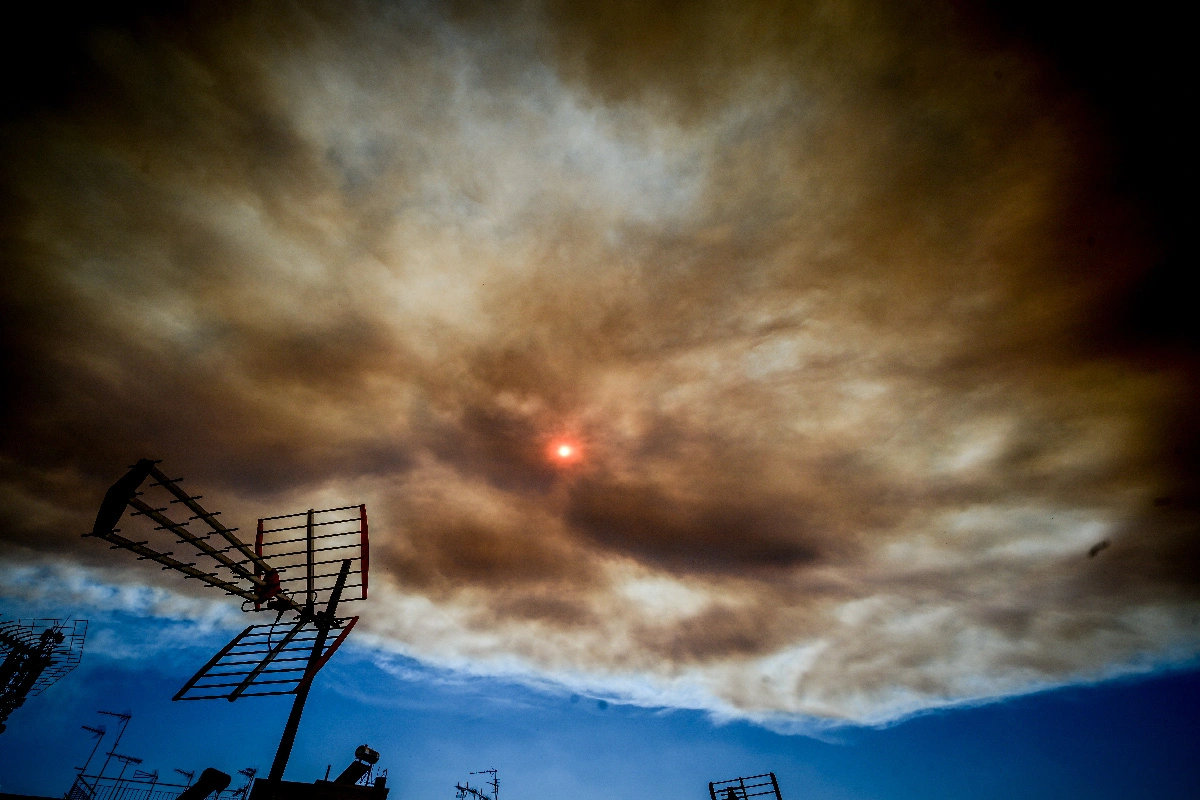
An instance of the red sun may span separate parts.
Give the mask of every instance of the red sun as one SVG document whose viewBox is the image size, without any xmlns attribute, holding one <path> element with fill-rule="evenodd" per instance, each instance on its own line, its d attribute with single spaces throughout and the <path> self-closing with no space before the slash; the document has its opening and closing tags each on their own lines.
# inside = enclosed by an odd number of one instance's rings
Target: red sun
<svg viewBox="0 0 1200 800">
<path fill-rule="evenodd" d="M 551 442 L 548 451 L 551 460 L 561 465 L 566 465 L 575 463 L 579 461 L 581 457 L 581 451 L 579 445 L 573 442 L 564 440 L 556 440 Z"/>
</svg>

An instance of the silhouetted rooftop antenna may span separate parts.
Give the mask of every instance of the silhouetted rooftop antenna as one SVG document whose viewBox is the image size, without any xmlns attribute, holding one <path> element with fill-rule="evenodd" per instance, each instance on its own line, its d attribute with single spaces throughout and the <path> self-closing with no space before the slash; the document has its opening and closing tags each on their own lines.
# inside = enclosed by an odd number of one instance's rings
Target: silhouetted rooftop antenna
<svg viewBox="0 0 1200 800">
<path fill-rule="evenodd" d="M 118 752 L 117 748 L 131 719 L 131 714 L 102 711 L 98 713 L 118 718 L 121 728 L 99 773 L 89 775 L 86 763 L 64 796 L 65 800 L 198 800 L 248 800 L 245 788 L 226 791 L 231 776 L 211 768 L 205 769 L 195 782 L 196 772 L 177 768 L 173 771 L 186 779 L 186 785 L 162 780 L 159 770 L 138 768 L 144 763 L 141 758 Z M 97 738 L 97 743 L 105 737 L 104 726 L 83 726 L 83 728 Z M 122 768 L 114 775 L 106 775 L 105 771 L 112 761 L 120 762 Z M 256 771 L 250 769 L 240 773 L 248 776 L 248 787 Z"/>
<path fill-rule="evenodd" d="M 95 740 L 93 749 L 82 767 L 76 767 L 76 769 L 81 775 L 85 773 L 101 743 L 106 733 L 106 729 L 103 725 L 92 727 L 94 726 L 83 725 L 82 728 L 92 734 Z"/>
<path fill-rule="evenodd" d="M 149 798 L 153 797 L 154 787 L 158 784 L 159 774 L 157 770 L 147 771 L 134 769 L 133 777 L 136 781 L 141 782 L 150 781 L 150 786 L 146 797 Z M 141 763 L 140 758 L 137 763 Z"/>
<path fill-rule="evenodd" d="M 226 699 L 233 702 L 241 697 L 292 694 L 296 696 L 267 781 L 282 781 L 312 680 L 349 634 L 359 617 L 338 617 L 339 603 L 367 598 L 369 557 L 368 528 L 365 504 L 307 511 L 259 519 L 253 547 L 236 536 L 237 528 L 228 528 L 198 502 L 201 496 L 189 494 L 157 467 L 158 462 L 143 458 L 107 491 L 90 535 L 137 554 L 139 560 L 149 560 L 242 599 L 242 610 L 270 610 L 278 613 L 274 623 L 248 626 L 210 660 L 175 694 L 174 700 Z M 136 539 L 122 535 L 117 525 L 129 507 L 131 525 L 141 516 L 155 525 Z M 192 514 L 181 522 L 167 514 L 172 504 L 180 504 Z M 192 552 L 181 560 L 169 546 L 184 545 Z M 154 491 L 166 501 L 148 502 L 146 495 Z M 198 532 L 187 527 L 198 522 L 205 528 Z"/>
<path fill-rule="evenodd" d="M 775 798 L 775 800 L 782 800 L 776 775 L 773 772 L 762 774 L 709 783 L 710 800 L 746 800 L 757 797 Z"/>
<path fill-rule="evenodd" d="M 29 696 L 36 696 L 74 669 L 80 661 L 87 633 L 87 620 L 33 619 L 0 621 L 0 730 L 1 734 L 6 728 L 6 722 L 11 713 L 23 705 Z"/>
<path fill-rule="evenodd" d="M 132 716 L 131 712 L 115 712 L 100 710 L 97 713 L 107 716 L 113 717 L 119 720 L 120 727 L 115 740 L 111 748 L 106 754 L 106 759 L 98 772 L 91 788 L 94 792 L 112 759 L 116 756 L 116 750 L 130 721 Z"/>
<path fill-rule="evenodd" d="M 119 795 L 124 779 L 125 771 L 131 764 L 136 765 L 143 763 L 143 759 L 134 756 L 114 753 L 111 756 L 122 763 L 122 767 L 116 779 L 116 788 L 115 793 Z M 157 773 L 154 778 L 157 780 Z M 134 771 L 136 776 L 137 770 Z"/>
<path fill-rule="evenodd" d="M 186 782 L 185 786 L 190 787 L 195 775 L 195 771 L 189 771 L 176 768 L 175 767 L 174 772 L 178 773 L 186 778 Z"/>
<path fill-rule="evenodd" d="M 470 774 L 477 775 L 486 774 L 491 776 L 491 780 L 486 782 L 491 786 L 493 791 L 492 796 L 493 800 L 498 800 L 499 794 L 499 789 L 498 770 L 494 768 L 489 769 L 470 773 Z"/>
<path fill-rule="evenodd" d="M 120 727 L 113 745 L 106 753 L 106 757 L 99 771 L 94 775 L 87 775 L 87 769 L 106 734 L 105 725 L 94 726 L 83 725 L 82 728 L 92 734 L 96 739 L 96 743 L 83 767 L 77 767 L 78 774 L 66 796 L 72 800 L 91 800 L 96 797 L 96 791 L 107 768 L 114 758 L 120 760 L 127 758 L 115 752 L 132 717 L 129 712 L 113 712 L 100 710 L 96 713 L 116 718 L 119 722 Z"/>
<path fill-rule="evenodd" d="M 238 774 L 242 775 L 246 780 L 243 786 L 236 790 L 232 796 L 231 800 L 248 800 L 258 771 L 257 768 L 249 767 L 238 771 Z"/>
<path fill-rule="evenodd" d="M 469 786 L 469 782 L 455 785 L 456 792 L 456 800 L 498 800 L 499 785 L 497 769 L 491 768 L 486 770 L 471 772 L 470 775 L 490 775 L 492 780 L 484 782 L 486 786 L 490 786 L 493 792 L 489 795 L 486 791 Z"/>
</svg>

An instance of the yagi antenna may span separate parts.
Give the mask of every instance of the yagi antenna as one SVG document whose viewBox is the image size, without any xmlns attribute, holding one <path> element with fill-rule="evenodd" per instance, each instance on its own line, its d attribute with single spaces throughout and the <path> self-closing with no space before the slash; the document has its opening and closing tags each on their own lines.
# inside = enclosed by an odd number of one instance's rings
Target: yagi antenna
<svg viewBox="0 0 1200 800">
<path fill-rule="evenodd" d="M 312 681 L 350 632 L 358 618 L 337 616 L 339 603 L 367 598 L 369 557 L 366 505 L 353 505 L 259 518 L 253 546 L 246 542 L 199 502 L 201 495 L 190 495 L 156 465 L 160 462 L 142 458 L 106 492 L 89 536 L 108 542 L 115 549 L 122 549 L 241 599 L 243 611 L 277 611 L 274 623 L 250 625 L 210 659 L 175 695 L 174 700 L 225 699 L 232 702 L 243 697 L 290 694 L 296 696 L 267 782 L 272 793 L 282 779 Z M 117 527 L 130 508 L 128 525 L 143 528 L 135 537 Z M 184 520 L 171 506 L 180 506 L 191 514 Z M 189 550 L 184 556 L 171 549 L 181 545 Z"/>
<path fill-rule="evenodd" d="M 491 779 L 485 783 L 493 789 L 490 795 L 485 791 L 470 786 L 469 782 L 462 784 L 455 784 L 456 800 L 498 800 L 499 790 L 498 769 L 490 768 L 485 770 L 470 772 L 469 775 L 490 775 Z"/>
<path fill-rule="evenodd" d="M 126 549 L 136 554 L 140 560 L 150 560 L 233 595 L 258 604 L 271 603 L 286 610 L 295 610 L 299 607 L 271 581 L 271 569 L 253 549 L 235 535 L 236 528 L 230 529 L 216 519 L 220 512 L 210 513 L 199 504 L 200 495 L 192 496 L 179 487 L 180 479 L 171 479 L 156 466 L 157 461 L 143 458 L 108 490 L 101 504 L 92 531 L 84 535 L 109 541 L 114 548 Z M 177 539 L 176 543 L 191 546 L 196 556 L 205 558 L 217 572 L 197 568 L 196 562 L 179 560 L 174 551 L 163 551 L 150 547 L 150 538 L 140 541 L 120 535 L 119 523 L 127 508 L 132 508 L 131 517 L 143 516 L 157 525 L 151 532 L 165 531 Z M 154 478 L 147 488 L 161 488 L 173 498 L 164 507 L 156 507 L 146 502 L 140 489 L 148 478 Z M 174 503 L 182 504 L 193 515 L 180 522 L 165 514 Z M 188 525 L 201 520 L 210 531 L 200 534 L 189 530 Z M 215 535 L 221 539 L 215 547 L 207 541 Z"/>
</svg>

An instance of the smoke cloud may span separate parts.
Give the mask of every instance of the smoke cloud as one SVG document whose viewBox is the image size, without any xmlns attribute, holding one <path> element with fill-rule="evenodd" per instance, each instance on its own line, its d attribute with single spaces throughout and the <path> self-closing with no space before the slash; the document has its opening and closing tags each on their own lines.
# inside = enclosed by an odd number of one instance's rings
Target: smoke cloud
<svg viewBox="0 0 1200 800">
<path fill-rule="evenodd" d="M 368 641 L 437 663 L 566 684 L 637 702 L 698 708 L 780 724 L 810 717 L 861 722 L 1189 660 L 1200 648 L 1197 523 L 1189 453 L 1195 353 L 1134 347 L 1113 316 L 1158 255 L 1140 212 L 1108 189 L 1104 133 L 1082 100 L 1057 84 L 1051 66 L 953 7 L 864 2 L 720 4 L 506 4 L 363 3 L 253 4 L 96 27 L 86 38 L 88 75 L 64 102 L 27 108 L 3 128 L 3 341 L 11 372 L 0 463 L 5 560 L 106 566 L 114 554 L 82 539 L 106 487 L 137 457 L 157 457 L 244 529 L 259 515 L 366 501 L 372 516 L 372 602 L 360 606 Z M 547 449 L 560 439 L 580 448 L 577 461 L 557 464 Z M 128 580 L 179 588 L 157 569 L 130 570 Z"/>
</svg>

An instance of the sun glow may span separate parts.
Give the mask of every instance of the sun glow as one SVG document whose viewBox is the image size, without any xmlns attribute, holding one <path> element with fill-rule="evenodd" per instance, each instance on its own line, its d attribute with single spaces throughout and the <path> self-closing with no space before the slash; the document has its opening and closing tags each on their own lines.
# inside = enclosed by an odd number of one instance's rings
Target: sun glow
<svg viewBox="0 0 1200 800">
<path fill-rule="evenodd" d="M 579 445 L 572 441 L 560 440 L 556 440 L 551 442 L 547 450 L 547 454 L 552 461 L 560 465 L 567 465 L 577 463 L 581 458 L 581 450 Z"/>
</svg>

